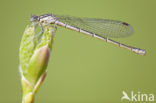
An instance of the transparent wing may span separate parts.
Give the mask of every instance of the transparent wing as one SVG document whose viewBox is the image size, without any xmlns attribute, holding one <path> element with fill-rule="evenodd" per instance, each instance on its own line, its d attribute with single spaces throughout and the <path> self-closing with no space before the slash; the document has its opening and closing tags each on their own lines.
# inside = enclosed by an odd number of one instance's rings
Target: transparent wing
<svg viewBox="0 0 156 103">
<path fill-rule="evenodd" d="M 89 32 L 90 32 L 100 35 L 98 36 L 107 37 L 117 38 L 120 37 L 125 37 L 130 35 L 134 32 L 133 31 L 132 27 L 128 24 L 124 22 L 113 20 L 104 19 L 88 18 L 82 18 L 74 17 L 66 16 L 62 16 L 56 15 L 56 16 L 59 21 L 75 27 L 85 30 Z"/>
</svg>

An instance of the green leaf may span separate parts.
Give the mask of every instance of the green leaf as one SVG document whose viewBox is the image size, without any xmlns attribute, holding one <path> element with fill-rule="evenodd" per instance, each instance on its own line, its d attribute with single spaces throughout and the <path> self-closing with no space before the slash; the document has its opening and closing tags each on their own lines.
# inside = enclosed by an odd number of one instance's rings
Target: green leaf
<svg viewBox="0 0 156 103">
<path fill-rule="evenodd" d="M 20 50 L 20 71 L 22 79 L 23 97 L 23 103 L 30 103 L 25 101 L 33 101 L 34 95 L 37 91 L 42 83 L 45 77 L 48 63 L 50 55 L 50 51 L 52 47 L 53 33 L 53 27 L 50 25 L 43 26 L 44 31 L 42 34 L 41 29 L 38 33 L 37 28 L 41 28 L 40 27 L 38 24 L 32 23 L 32 24 L 27 26 L 25 30 L 21 41 Z M 30 100 L 27 99 L 29 98 Z"/>
</svg>

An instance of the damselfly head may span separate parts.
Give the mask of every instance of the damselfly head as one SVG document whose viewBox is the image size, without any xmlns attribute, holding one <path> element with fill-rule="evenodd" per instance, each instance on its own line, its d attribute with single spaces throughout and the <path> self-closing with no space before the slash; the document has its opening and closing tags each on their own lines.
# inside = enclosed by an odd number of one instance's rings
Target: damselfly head
<svg viewBox="0 0 156 103">
<path fill-rule="evenodd" d="M 32 15 L 30 18 L 30 20 L 31 22 L 38 21 L 39 17 L 40 16 Z"/>
</svg>

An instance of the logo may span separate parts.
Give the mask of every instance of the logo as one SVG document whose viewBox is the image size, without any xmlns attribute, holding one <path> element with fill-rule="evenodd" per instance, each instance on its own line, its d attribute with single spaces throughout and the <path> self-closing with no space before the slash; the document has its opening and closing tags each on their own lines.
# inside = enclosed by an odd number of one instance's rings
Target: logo
<svg viewBox="0 0 156 103">
<path fill-rule="evenodd" d="M 128 94 L 124 91 L 122 91 L 123 96 L 121 97 L 121 101 L 125 100 L 130 101 L 134 101 L 134 102 L 138 101 L 141 102 L 139 101 L 144 102 L 150 102 L 154 101 L 154 94 L 152 93 L 149 94 L 145 93 L 137 92 L 131 91 L 130 94 Z"/>
</svg>

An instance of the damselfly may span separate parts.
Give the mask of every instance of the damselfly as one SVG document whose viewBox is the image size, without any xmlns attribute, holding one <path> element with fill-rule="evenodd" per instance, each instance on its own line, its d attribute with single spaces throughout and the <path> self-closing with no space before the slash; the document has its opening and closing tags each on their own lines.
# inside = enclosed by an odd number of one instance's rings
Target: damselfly
<svg viewBox="0 0 156 103">
<path fill-rule="evenodd" d="M 69 16 L 63 16 L 51 14 L 44 14 L 46 15 L 37 16 L 35 15 L 31 16 L 30 21 L 33 22 L 38 22 L 40 25 L 42 29 L 42 31 L 44 30 L 42 27 L 42 25 L 51 24 L 58 25 L 69 29 L 74 30 L 81 33 L 86 34 L 99 39 L 103 40 L 103 41 L 111 43 L 120 47 L 125 48 L 136 53 L 141 55 L 145 55 L 146 51 L 145 50 L 130 46 L 120 43 L 108 38 L 112 38 L 125 37 L 130 35 L 133 33 L 133 29 L 132 28 L 128 23 L 120 21 L 104 19 L 88 18 L 81 18 Z"/>
</svg>

